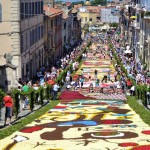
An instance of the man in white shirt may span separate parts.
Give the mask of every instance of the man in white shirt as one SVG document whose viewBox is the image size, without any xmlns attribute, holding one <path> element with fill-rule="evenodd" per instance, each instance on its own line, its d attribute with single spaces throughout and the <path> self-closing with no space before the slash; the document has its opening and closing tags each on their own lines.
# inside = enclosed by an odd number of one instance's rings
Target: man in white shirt
<svg viewBox="0 0 150 150">
<path fill-rule="evenodd" d="M 132 86 L 130 90 L 130 94 L 133 96 L 135 96 L 135 86 Z"/>
<path fill-rule="evenodd" d="M 56 82 L 53 87 L 53 98 L 51 99 L 56 100 L 57 96 L 57 93 L 60 87 L 59 86 Z"/>
</svg>

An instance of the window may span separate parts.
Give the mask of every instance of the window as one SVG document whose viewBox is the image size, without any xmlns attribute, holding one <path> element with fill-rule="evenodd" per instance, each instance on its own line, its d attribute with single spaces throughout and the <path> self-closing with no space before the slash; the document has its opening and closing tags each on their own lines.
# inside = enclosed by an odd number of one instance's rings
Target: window
<svg viewBox="0 0 150 150">
<path fill-rule="evenodd" d="M 26 44 L 25 47 L 26 45 L 25 51 L 28 47 L 28 33 L 26 33 Z"/>
<path fill-rule="evenodd" d="M 92 18 L 90 18 L 89 21 L 92 21 Z"/>
<path fill-rule="evenodd" d="M 87 17 L 85 17 L 85 22 L 87 22 Z"/>
<path fill-rule="evenodd" d="M 41 5 L 40 7 L 41 3 L 42 2 L 38 2 L 38 14 L 41 14 Z"/>
<path fill-rule="evenodd" d="M 32 17 L 32 3 L 29 3 L 29 17 Z"/>
<path fill-rule="evenodd" d="M 21 20 L 25 19 L 24 18 L 24 3 L 21 3 L 20 9 L 21 15 Z"/>
<path fill-rule="evenodd" d="M 85 21 L 84 20 L 83 16 L 81 19 L 81 22 Z"/>
<path fill-rule="evenodd" d="M 38 39 L 39 41 L 41 37 L 40 36 L 41 29 L 39 25 L 38 30 Z"/>
<path fill-rule="evenodd" d="M 38 4 L 39 3 L 35 2 L 35 14 L 38 14 Z"/>
<path fill-rule="evenodd" d="M 2 5 L 0 1 L 0 23 L 2 20 Z"/>
<path fill-rule="evenodd" d="M 43 36 L 43 24 L 41 27 L 41 39 Z"/>
<path fill-rule="evenodd" d="M 64 29 L 66 29 L 66 23 L 64 23 Z"/>
<path fill-rule="evenodd" d="M 43 12 L 43 1 L 41 1 L 41 15 Z"/>
<path fill-rule="evenodd" d="M 32 2 L 32 16 L 34 16 L 35 12 L 34 2 Z"/>
<path fill-rule="evenodd" d="M 64 37 L 64 43 L 66 43 L 66 34 Z"/>
<path fill-rule="evenodd" d="M 22 54 L 24 50 L 24 43 L 23 38 L 23 34 L 21 34 L 21 50 Z"/>
<path fill-rule="evenodd" d="M 36 43 L 37 34 L 36 29 L 35 27 L 34 32 L 34 43 Z"/>
<path fill-rule="evenodd" d="M 32 31 L 30 31 L 30 40 L 29 38 L 30 42 L 30 47 L 32 44 Z"/>
<path fill-rule="evenodd" d="M 29 14 L 28 7 L 28 3 L 25 3 L 25 18 L 28 18 L 28 12 Z"/>
<path fill-rule="evenodd" d="M 51 28 L 53 28 L 53 20 L 51 20 Z"/>
<path fill-rule="evenodd" d="M 33 43 L 32 44 L 36 43 L 35 42 L 35 30 L 33 30 L 32 33 L 32 41 Z"/>
</svg>

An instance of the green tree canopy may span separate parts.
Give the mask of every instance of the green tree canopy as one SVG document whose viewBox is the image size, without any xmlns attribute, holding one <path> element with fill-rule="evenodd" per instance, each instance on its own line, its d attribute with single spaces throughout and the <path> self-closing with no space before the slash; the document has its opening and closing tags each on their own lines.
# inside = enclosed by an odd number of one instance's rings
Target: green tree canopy
<svg viewBox="0 0 150 150">
<path fill-rule="evenodd" d="M 103 6 L 107 4 L 107 0 L 92 0 L 91 3 L 91 5 L 95 5 L 94 6 L 98 5 L 102 5 Z"/>
</svg>

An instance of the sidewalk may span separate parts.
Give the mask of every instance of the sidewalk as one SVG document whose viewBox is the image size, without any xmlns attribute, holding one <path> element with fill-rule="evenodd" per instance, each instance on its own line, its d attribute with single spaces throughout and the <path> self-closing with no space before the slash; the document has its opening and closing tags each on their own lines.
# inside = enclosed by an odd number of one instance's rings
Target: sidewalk
<svg viewBox="0 0 150 150">
<path fill-rule="evenodd" d="M 18 118 L 16 119 L 14 115 L 11 120 L 11 124 L 14 124 L 18 122 L 19 121 L 21 121 L 19 120 L 27 116 L 28 115 L 33 113 L 37 110 L 48 104 L 49 100 L 44 100 L 44 105 L 43 106 L 39 105 L 35 105 L 35 106 L 32 112 L 28 109 L 27 108 L 19 112 L 21 113 L 18 114 Z M 5 113 L 5 108 L 4 106 L 1 110 L 0 126 L 0 129 L 6 128 L 7 126 L 4 127 L 4 123 Z"/>
</svg>

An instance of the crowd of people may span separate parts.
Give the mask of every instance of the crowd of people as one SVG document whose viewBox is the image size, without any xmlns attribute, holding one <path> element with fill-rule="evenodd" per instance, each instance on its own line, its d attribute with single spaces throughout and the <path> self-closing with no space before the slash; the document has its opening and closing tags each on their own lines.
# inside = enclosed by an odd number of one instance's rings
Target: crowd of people
<svg viewBox="0 0 150 150">
<path fill-rule="evenodd" d="M 121 70 L 121 66 L 117 64 L 115 64 L 115 71 L 113 79 L 112 76 L 109 71 L 108 74 L 103 76 L 102 80 L 98 79 L 98 72 L 95 68 L 94 75 L 94 79 L 91 79 L 91 76 L 89 72 L 86 77 L 83 74 L 83 69 L 81 73 L 81 74 L 76 80 L 69 84 L 68 83 L 67 89 L 74 87 L 74 90 L 85 87 L 87 85 L 84 85 L 86 80 L 91 81 L 92 81 L 90 85 L 89 86 L 89 91 L 94 91 L 97 87 L 99 88 L 99 92 L 103 92 L 103 83 L 109 83 L 109 86 L 106 88 L 110 88 L 112 89 L 112 93 L 118 93 L 119 89 L 121 89 L 123 93 L 129 94 L 131 95 L 135 95 L 135 85 L 131 82 L 133 81 L 127 77 L 133 78 L 131 79 L 135 80 L 136 84 L 141 85 L 146 84 L 148 88 L 150 85 L 150 81 L 147 74 L 148 74 L 149 70 L 144 69 L 144 68 L 143 64 L 139 61 L 137 62 L 133 56 L 134 55 L 127 55 L 124 51 L 121 46 L 122 42 L 120 39 L 120 37 L 116 37 L 115 31 L 111 36 L 106 33 L 105 33 L 100 37 L 96 36 L 96 38 L 92 38 L 94 44 L 94 42 L 95 42 L 99 43 L 95 50 L 96 51 L 92 50 L 94 61 L 97 57 L 96 58 L 97 54 L 101 54 L 102 59 L 109 58 L 111 62 L 115 61 L 113 57 L 113 50 L 109 48 L 106 50 L 107 49 L 101 45 L 108 45 L 109 43 L 108 38 L 110 38 L 115 49 L 118 59 L 122 62 L 124 66 L 127 71 L 128 76 L 125 75 L 127 74 Z M 91 53 L 90 49 L 87 53 L 82 55 L 85 60 L 88 56 L 89 51 Z M 129 45 L 124 45 L 124 47 L 125 47 Z M 148 96 L 149 92 L 147 92 Z"/>
<path fill-rule="evenodd" d="M 133 54 L 125 54 L 122 48 L 119 47 L 122 43 L 120 39 L 117 38 L 112 40 L 112 44 L 113 44 L 116 50 L 117 55 L 120 61 L 123 65 L 127 71 L 128 76 L 133 80 L 135 81 L 137 85 L 146 85 L 149 89 L 150 85 L 150 79 L 148 75 L 149 71 L 149 70 L 145 68 L 145 64 L 142 64 L 140 60 L 134 58 Z M 126 79 L 126 84 L 129 89 L 130 87 L 130 94 L 135 95 L 135 87 L 130 79 Z M 124 72 L 122 74 L 121 71 L 120 66 L 117 66 L 116 64 L 116 69 L 118 69 L 118 74 L 121 73 L 121 78 L 124 82 L 125 77 Z M 128 44 L 124 44 L 125 49 L 126 48 L 130 46 Z M 147 91 L 147 95 L 150 95 L 150 91 Z M 150 102 L 150 99 L 147 100 Z"/>
<path fill-rule="evenodd" d="M 73 65 L 73 70 L 77 70 L 79 65 L 76 59 L 81 53 L 82 55 L 82 50 L 83 50 L 85 45 L 80 42 L 76 48 L 72 48 L 74 49 L 72 51 L 67 53 L 66 56 L 63 57 L 58 60 L 57 59 L 56 65 L 55 65 L 50 68 L 42 67 L 36 71 L 36 81 L 31 80 L 33 79 L 26 78 L 23 81 L 20 77 L 16 83 L 14 83 L 18 86 L 18 90 L 27 93 L 32 87 L 34 90 L 38 90 L 40 86 L 46 87 L 46 83 L 47 84 L 51 83 L 47 81 L 53 81 L 52 83 L 53 87 L 51 92 L 53 101 L 54 100 L 57 99 L 57 94 L 60 88 L 60 87 L 55 81 L 57 78 L 65 68 L 71 64 Z M 11 96 L 11 92 L 9 90 L 7 94 L 4 98 L 4 105 L 6 109 L 4 126 L 7 125 L 7 120 L 9 117 L 9 121 L 8 125 L 12 124 L 11 123 L 11 119 L 13 114 L 13 100 Z M 26 109 L 29 109 L 29 97 L 27 96 L 19 96 L 20 102 L 20 110 L 18 111 L 22 111 Z M 66 81 L 63 82 L 71 81 L 71 73 L 69 69 L 66 76 Z M 39 104 L 39 96 L 40 95 L 36 94 L 36 104 Z M 69 80 L 68 78 L 69 76 Z"/>
<path fill-rule="evenodd" d="M 131 95 L 135 95 L 135 87 L 130 79 L 128 79 L 125 73 L 121 70 L 121 66 L 117 64 L 115 64 L 115 72 L 113 78 L 112 76 L 110 72 L 109 72 L 101 79 L 98 78 L 98 70 L 95 69 L 93 73 L 94 73 L 94 77 L 92 80 L 90 73 L 88 73 L 86 79 L 83 72 L 83 70 L 81 70 L 81 75 L 78 76 L 76 80 L 73 81 L 70 70 L 68 70 L 65 79 L 64 83 L 65 81 L 67 84 L 66 88 L 68 91 L 71 87 L 75 90 L 81 88 L 81 90 L 84 86 L 85 81 L 92 82 L 88 85 L 89 91 L 90 92 L 94 92 L 94 89 L 98 87 L 100 92 L 104 93 L 103 89 L 104 91 L 103 83 L 109 83 L 109 88 L 112 89 L 112 93 L 118 93 L 118 89 L 121 89 L 123 93 L 125 93 L 129 90 Z M 20 79 L 18 81 L 18 90 L 25 92 L 29 92 L 29 88 L 33 88 L 34 90 L 38 90 L 40 86 L 46 87 L 46 82 L 47 84 L 49 80 L 55 81 L 60 74 L 68 65 L 72 64 L 73 69 L 74 71 L 78 69 L 79 65 L 75 58 L 81 54 L 83 60 L 86 60 L 88 56 L 88 52 L 82 53 L 82 49 L 84 48 L 84 45 L 79 45 L 78 47 L 74 48 L 72 52 L 67 54 L 66 55 L 66 56 L 59 59 L 56 66 L 51 67 L 51 69 L 47 69 L 44 67 L 40 67 L 42 68 L 38 69 L 36 74 L 37 76 L 37 80 L 33 85 L 32 80 L 29 80 L 25 82 Z M 136 84 L 140 85 L 145 84 L 149 87 L 150 85 L 150 81 L 147 75 L 147 74 L 150 71 L 145 69 L 144 68 L 143 64 L 139 61 L 135 60 L 133 56 L 130 56 L 126 55 L 120 46 L 117 46 L 122 44 L 120 39 L 117 37 L 113 36 L 112 35 L 111 40 L 116 52 L 119 59 L 123 64 L 127 71 L 129 77 L 136 81 Z M 108 47 L 107 51 L 105 47 L 97 46 L 97 48 L 92 52 L 95 60 L 98 53 L 99 54 L 104 58 L 102 59 L 109 58 L 112 63 L 113 61 L 113 50 L 109 48 Z M 10 93 L 8 93 L 4 98 L 4 103 L 6 108 L 5 121 L 4 125 L 6 125 L 7 118 L 9 118 L 9 124 L 11 123 L 13 100 L 10 95 Z M 110 39 L 110 37 L 107 33 L 103 33 L 103 36 L 99 37 L 100 36 L 96 36 L 96 38 L 92 38 L 93 37 L 89 35 L 94 42 L 99 42 L 100 45 L 107 45 L 109 44 L 108 40 L 108 36 Z M 29 99 L 26 95 L 24 98 L 20 97 L 20 111 L 26 109 L 24 108 L 28 108 L 29 103 Z M 57 92 L 59 91 L 60 87 L 57 83 L 53 82 L 54 83 L 53 88 L 53 98 L 51 99 L 56 99 L 57 97 Z M 37 94 L 36 98 L 36 102 L 38 105 L 39 101 L 39 97 Z M 146 93 L 150 95 L 150 92 Z M 90 50 L 87 51 L 90 52 Z M 150 98 L 149 101 L 150 103 Z"/>
</svg>

